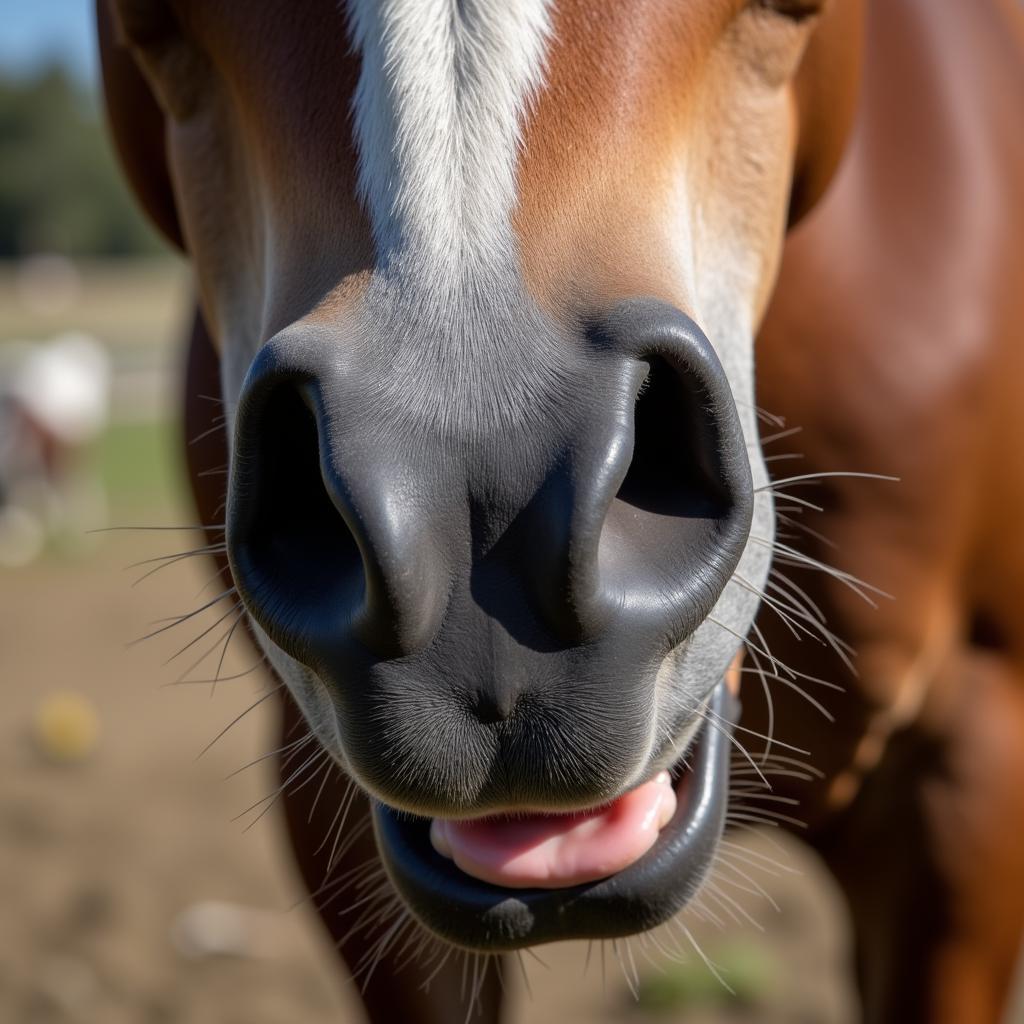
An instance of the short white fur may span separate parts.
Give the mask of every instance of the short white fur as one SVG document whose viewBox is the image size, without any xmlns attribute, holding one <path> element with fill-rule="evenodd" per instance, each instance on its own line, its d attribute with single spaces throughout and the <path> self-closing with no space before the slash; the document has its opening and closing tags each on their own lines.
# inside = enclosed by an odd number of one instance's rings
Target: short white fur
<svg viewBox="0 0 1024 1024">
<path fill-rule="evenodd" d="M 550 34 L 549 0 L 348 0 L 351 36 L 362 57 L 362 71 L 353 102 L 359 157 L 359 190 L 372 222 L 381 267 L 405 266 L 413 277 L 428 272 L 432 280 L 464 281 L 515 255 L 510 221 L 516 198 L 516 166 L 525 109 L 542 82 L 546 47 Z"/>
</svg>

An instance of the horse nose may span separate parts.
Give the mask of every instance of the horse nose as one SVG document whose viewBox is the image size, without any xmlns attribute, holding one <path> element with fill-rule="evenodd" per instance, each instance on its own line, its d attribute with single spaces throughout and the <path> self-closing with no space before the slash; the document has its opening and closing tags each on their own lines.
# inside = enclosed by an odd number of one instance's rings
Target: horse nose
<svg viewBox="0 0 1024 1024">
<path fill-rule="evenodd" d="M 431 517 L 418 496 L 422 492 L 383 444 L 353 395 L 346 394 L 347 375 L 337 362 L 337 346 L 319 345 L 307 338 L 276 337 L 262 349 L 245 379 L 237 417 L 227 521 L 229 559 L 240 594 L 261 628 L 275 643 L 306 665 L 350 639 L 376 657 L 398 657 L 423 647 L 436 632 L 447 596 L 446 575 Z"/>
<path fill-rule="evenodd" d="M 481 715 L 508 718 L 523 686 L 532 686 L 498 650 L 497 630 L 511 636 L 518 650 L 578 649 L 609 638 L 642 661 L 683 641 L 708 615 L 732 574 L 749 532 L 753 494 L 744 439 L 725 373 L 711 345 L 692 320 L 668 306 L 627 302 L 590 332 L 588 350 L 594 385 L 566 395 L 567 409 L 547 409 L 540 438 L 490 437 L 478 443 L 508 450 L 482 452 L 465 444 L 434 450 L 408 421 L 384 436 L 358 367 L 344 367 L 341 342 L 281 335 L 261 349 L 245 382 L 238 412 L 228 512 L 228 551 L 237 584 L 248 609 L 270 638 L 299 661 L 333 670 L 357 649 L 375 659 L 398 659 L 424 649 L 447 623 L 447 641 L 465 647 L 466 686 L 482 696 Z M 483 465 L 507 467 L 484 483 Z"/>
<path fill-rule="evenodd" d="M 533 557 L 524 563 L 534 574 L 537 599 L 546 605 L 549 617 L 583 636 L 598 637 L 616 617 L 627 624 L 620 637 L 651 647 L 649 637 L 660 637 L 662 650 L 683 641 L 707 616 L 733 574 L 749 534 L 753 507 L 753 489 L 745 439 L 726 373 L 711 344 L 693 320 L 672 307 L 652 300 L 622 303 L 613 314 L 591 330 L 592 345 L 607 364 L 603 372 L 605 401 L 597 403 L 575 446 L 573 457 L 548 481 L 544 528 L 534 530 Z"/>
</svg>

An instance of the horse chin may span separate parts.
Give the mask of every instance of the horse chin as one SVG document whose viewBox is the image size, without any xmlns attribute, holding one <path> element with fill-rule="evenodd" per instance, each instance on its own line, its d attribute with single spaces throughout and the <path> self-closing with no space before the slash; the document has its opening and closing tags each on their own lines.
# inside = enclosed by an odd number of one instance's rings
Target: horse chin
<svg viewBox="0 0 1024 1024">
<path fill-rule="evenodd" d="M 698 733 L 685 771 L 679 765 L 672 771 L 678 806 L 649 851 L 627 867 L 610 877 L 565 888 L 506 888 L 472 877 L 434 849 L 430 836 L 430 819 L 414 816 L 374 800 L 372 815 L 378 850 L 390 879 L 414 916 L 429 930 L 450 943 L 477 951 L 498 952 L 567 939 L 604 939 L 635 934 L 665 922 L 685 906 L 696 893 L 710 868 L 725 823 L 729 786 L 729 733 L 739 714 L 739 703 L 722 682 L 709 697 L 709 715 Z"/>
</svg>

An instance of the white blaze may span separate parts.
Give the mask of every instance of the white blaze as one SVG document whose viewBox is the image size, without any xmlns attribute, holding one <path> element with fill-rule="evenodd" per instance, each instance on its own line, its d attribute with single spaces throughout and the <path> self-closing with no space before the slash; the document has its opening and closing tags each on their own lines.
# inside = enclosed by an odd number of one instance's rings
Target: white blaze
<svg viewBox="0 0 1024 1024">
<path fill-rule="evenodd" d="M 371 219 L 381 265 L 411 264 L 414 275 L 443 273 L 460 281 L 514 254 L 510 219 L 515 203 L 517 154 L 525 108 L 541 83 L 545 50 L 550 31 L 549 0 L 349 0 L 351 34 L 363 61 L 354 101 L 355 125 L 359 154 L 359 190 Z"/>
</svg>

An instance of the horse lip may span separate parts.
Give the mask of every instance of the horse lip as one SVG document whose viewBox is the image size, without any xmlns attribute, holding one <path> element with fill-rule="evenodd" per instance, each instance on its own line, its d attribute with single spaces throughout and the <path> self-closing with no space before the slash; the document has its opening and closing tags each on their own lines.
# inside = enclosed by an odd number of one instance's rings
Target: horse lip
<svg viewBox="0 0 1024 1024">
<path fill-rule="evenodd" d="M 708 870 L 724 826 L 728 798 L 730 730 L 738 717 L 739 705 L 724 683 L 719 683 L 709 698 L 710 718 L 716 720 L 714 728 L 706 720 L 697 738 L 688 794 L 651 849 L 635 863 L 609 878 L 561 889 L 507 889 L 471 877 L 435 851 L 429 839 L 430 820 L 401 813 L 374 800 L 372 818 L 378 849 L 389 878 L 415 917 L 431 931 L 458 947 L 495 952 L 568 939 L 614 938 L 648 930 L 668 920 L 694 896 Z"/>
</svg>

